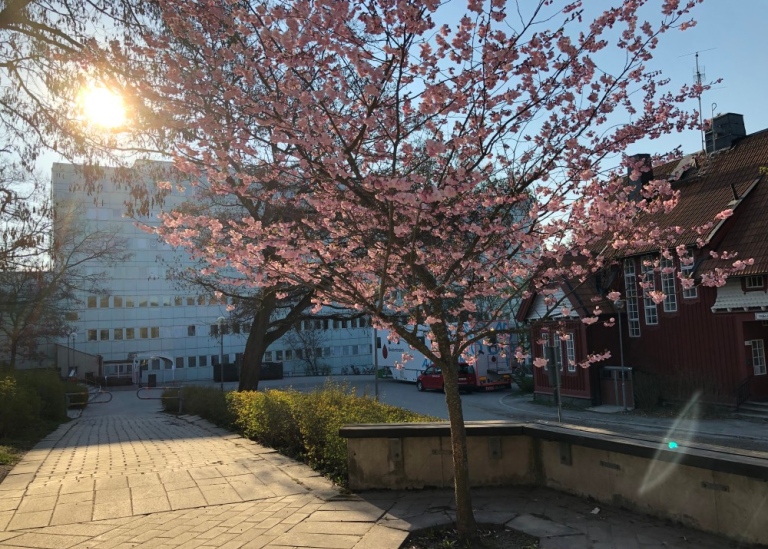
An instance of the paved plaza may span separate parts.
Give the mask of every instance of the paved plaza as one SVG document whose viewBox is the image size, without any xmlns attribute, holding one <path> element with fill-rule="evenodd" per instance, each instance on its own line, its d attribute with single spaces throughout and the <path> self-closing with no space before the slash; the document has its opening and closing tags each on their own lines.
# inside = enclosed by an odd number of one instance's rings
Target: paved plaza
<svg viewBox="0 0 768 549">
<path fill-rule="evenodd" d="M 194 417 L 161 414 L 157 401 L 138 401 L 134 392 L 122 391 L 110 403 L 89 406 L 81 417 L 59 427 L 24 457 L 0 485 L 0 548 L 204 548 L 284 548 L 397 549 L 413 529 L 450 522 L 453 515 L 451 491 L 438 490 L 349 494 L 308 468 L 269 449 Z M 498 488 L 472 492 L 478 521 L 505 524 L 541 537 L 541 549 L 723 548 L 739 546 L 720 538 L 540 488 Z"/>
</svg>

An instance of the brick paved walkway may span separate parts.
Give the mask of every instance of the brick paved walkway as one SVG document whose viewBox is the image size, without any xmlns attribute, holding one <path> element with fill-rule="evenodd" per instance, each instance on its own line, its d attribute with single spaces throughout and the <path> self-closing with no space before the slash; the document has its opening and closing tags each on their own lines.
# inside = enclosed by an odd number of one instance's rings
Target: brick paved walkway
<svg viewBox="0 0 768 549">
<path fill-rule="evenodd" d="M 436 491 L 346 494 L 307 467 L 247 440 L 195 418 L 157 414 L 157 403 L 138 401 L 132 392 L 116 393 L 114 403 L 89 407 L 83 417 L 64 425 L 47 437 L 16 466 L 0 486 L 0 548 L 179 548 L 267 548 L 398 549 L 410 530 L 452 521 L 452 492 Z M 518 488 L 475 491 L 474 500 L 478 521 L 505 523 L 542 537 L 541 549 L 687 548 L 718 549 L 732 545 L 724 540 L 621 511 L 604 509 L 597 515 L 590 514 L 595 504 L 549 490 Z"/>
</svg>

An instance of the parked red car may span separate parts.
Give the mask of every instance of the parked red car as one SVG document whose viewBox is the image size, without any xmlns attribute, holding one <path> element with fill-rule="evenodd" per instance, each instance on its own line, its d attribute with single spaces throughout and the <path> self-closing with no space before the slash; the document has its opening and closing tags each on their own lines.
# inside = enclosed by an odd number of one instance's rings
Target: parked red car
<svg viewBox="0 0 768 549">
<path fill-rule="evenodd" d="M 442 391 L 444 386 L 443 376 L 440 368 L 432 365 L 427 368 L 418 376 L 416 384 L 417 390 L 421 391 L 430 390 L 438 390 Z M 476 375 L 474 367 L 465 364 L 459 365 L 459 389 L 469 392 L 477 385 Z"/>
</svg>

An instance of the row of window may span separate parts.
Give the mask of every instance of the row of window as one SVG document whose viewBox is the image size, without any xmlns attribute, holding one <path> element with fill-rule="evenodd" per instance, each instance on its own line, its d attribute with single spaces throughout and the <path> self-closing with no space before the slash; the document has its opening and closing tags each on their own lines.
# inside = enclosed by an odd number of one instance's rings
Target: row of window
<svg viewBox="0 0 768 549">
<path fill-rule="evenodd" d="M 630 337 L 640 337 L 640 318 L 638 298 L 638 283 L 642 284 L 643 288 L 642 299 L 645 321 L 645 325 L 657 325 L 659 320 L 658 307 L 651 294 L 656 290 L 655 261 L 654 256 L 648 255 L 641 258 L 641 278 L 639 282 L 636 272 L 634 259 L 625 259 L 624 265 L 625 299 L 627 306 L 628 329 Z M 662 257 L 659 263 L 661 287 L 661 291 L 665 296 L 662 305 L 664 313 L 673 313 L 678 311 L 678 302 L 675 270 L 673 260 Z M 682 299 L 694 299 L 698 297 L 697 287 L 693 286 L 682 290 Z M 692 275 L 693 265 L 681 265 L 682 277 L 690 279 Z"/>
<path fill-rule="evenodd" d="M 224 305 L 231 304 L 231 300 L 228 301 L 226 297 L 218 298 L 214 296 L 148 296 L 144 295 L 140 296 L 111 296 L 107 295 L 97 296 L 92 295 L 87 297 L 86 302 L 87 308 L 91 309 L 98 308 L 123 308 L 146 307 L 194 306 L 217 305 Z"/>
<path fill-rule="evenodd" d="M 270 362 L 273 360 L 278 361 L 308 358 L 354 356 L 373 353 L 372 344 L 361 344 L 357 345 L 347 345 L 319 347 L 312 349 L 290 349 L 270 351 L 265 352 L 264 357 L 264 361 Z"/>
<path fill-rule="evenodd" d="M 86 336 L 87 341 L 106 341 L 110 340 L 110 332 L 112 332 L 112 340 L 118 341 L 123 340 L 144 339 L 155 339 L 160 337 L 160 327 L 140 327 L 138 328 L 119 328 L 111 329 L 87 329 Z"/>
</svg>

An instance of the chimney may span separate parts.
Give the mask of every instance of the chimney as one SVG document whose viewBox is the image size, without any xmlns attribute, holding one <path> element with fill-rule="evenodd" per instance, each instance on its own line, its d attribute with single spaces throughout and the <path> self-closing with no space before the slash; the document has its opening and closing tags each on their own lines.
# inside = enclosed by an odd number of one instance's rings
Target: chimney
<svg viewBox="0 0 768 549">
<path fill-rule="evenodd" d="M 740 138 L 746 136 L 746 132 L 743 117 L 743 115 L 732 113 L 724 113 L 713 118 L 710 129 L 705 132 L 706 151 L 708 154 L 730 148 L 735 141 Z"/>
<path fill-rule="evenodd" d="M 634 187 L 629 196 L 630 200 L 637 200 L 641 197 L 640 193 L 644 185 L 653 180 L 653 170 L 650 154 L 636 154 L 628 157 L 628 182 Z M 640 163 L 641 167 L 639 168 L 641 173 L 639 178 L 633 178 L 633 170 Z"/>
</svg>

